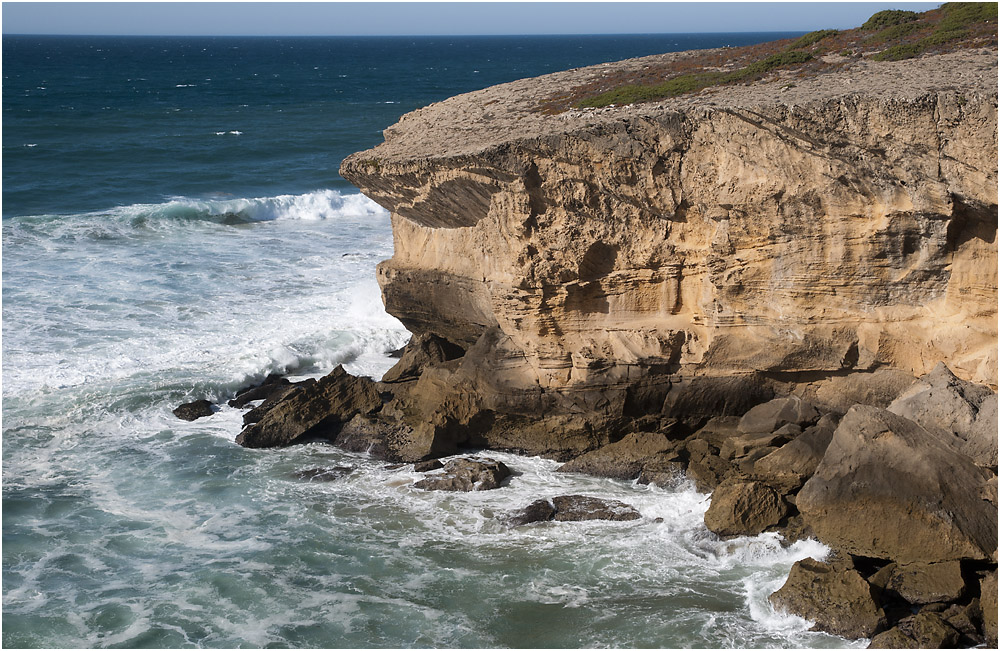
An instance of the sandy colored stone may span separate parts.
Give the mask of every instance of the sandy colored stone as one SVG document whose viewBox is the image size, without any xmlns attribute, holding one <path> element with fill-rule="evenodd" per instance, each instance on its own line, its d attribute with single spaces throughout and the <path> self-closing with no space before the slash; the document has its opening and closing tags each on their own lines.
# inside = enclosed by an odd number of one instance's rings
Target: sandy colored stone
<svg viewBox="0 0 1000 651">
<path fill-rule="evenodd" d="M 646 464 L 660 464 L 679 459 L 675 451 L 677 443 L 667 438 L 664 434 L 657 432 L 632 432 L 620 440 L 580 456 L 559 467 L 557 472 L 576 472 L 598 476 L 629 480 L 637 478 Z"/>
<path fill-rule="evenodd" d="M 981 593 L 980 598 L 984 632 L 988 645 L 993 648 L 997 648 L 998 640 L 998 590 L 997 571 L 994 570 L 981 580 L 980 585 Z"/>
</svg>

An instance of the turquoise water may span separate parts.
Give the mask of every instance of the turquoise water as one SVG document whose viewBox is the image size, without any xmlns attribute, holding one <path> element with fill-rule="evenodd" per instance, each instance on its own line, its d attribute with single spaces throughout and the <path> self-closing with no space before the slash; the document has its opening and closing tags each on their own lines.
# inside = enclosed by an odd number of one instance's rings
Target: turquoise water
<svg viewBox="0 0 1000 651">
<path fill-rule="evenodd" d="M 235 446 L 242 412 L 225 406 L 211 417 L 187 424 L 169 413 L 180 402 L 203 397 L 222 402 L 239 387 L 277 371 L 300 377 L 322 375 L 341 362 L 352 372 L 377 377 L 394 363 L 385 353 L 405 343 L 409 334 L 382 309 L 373 267 L 393 251 L 388 215 L 336 175 L 342 157 L 380 142 L 382 130 L 405 112 L 453 94 L 525 76 L 641 54 L 767 40 L 774 35 L 707 36 L 303 39 L 3 38 L 3 644 L 8 647 L 643 647 L 846 646 L 842 639 L 807 631 L 809 623 L 772 612 L 766 601 L 796 559 L 825 552 L 816 542 L 784 548 L 771 536 L 720 542 L 700 524 L 708 500 L 683 483 L 669 490 L 554 472 L 554 461 L 498 454 L 518 475 L 502 490 L 471 494 L 425 493 L 411 488 L 415 473 L 317 443 L 269 452 Z M 546 523 L 509 531 L 496 516 L 544 496 L 570 493 L 610 496 L 635 505 L 644 517 L 630 523 Z M 352 467 L 350 475 L 329 484 L 295 479 L 302 469 Z"/>
</svg>

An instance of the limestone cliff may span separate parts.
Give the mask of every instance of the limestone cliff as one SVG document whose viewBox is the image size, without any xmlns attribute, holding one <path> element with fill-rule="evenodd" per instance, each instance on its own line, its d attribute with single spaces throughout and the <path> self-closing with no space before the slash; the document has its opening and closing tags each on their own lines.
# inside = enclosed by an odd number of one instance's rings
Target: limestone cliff
<svg viewBox="0 0 1000 651">
<path fill-rule="evenodd" d="M 414 450 L 465 442 L 569 456 L 615 439 L 614 424 L 626 417 L 737 414 L 785 389 L 884 366 L 921 376 L 943 361 L 961 378 L 997 387 L 997 51 L 986 49 L 887 63 L 865 60 L 820 77 L 716 89 L 651 104 L 546 115 L 536 109 L 540 100 L 606 74 L 632 70 L 678 54 L 625 61 L 523 80 L 448 99 L 407 115 L 385 131 L 385 144 L 345 159 L 340 173 L 392 213 L 395 253 L 377 269 L 386 308 L 415 333 L 432 333 L 469 351 L 465 356 L 424 372 L 412 387 L 411 423 L 433 423 Z M 601 416 L 582 422 L 573 418 L 584 413 Z"/>
</svg>

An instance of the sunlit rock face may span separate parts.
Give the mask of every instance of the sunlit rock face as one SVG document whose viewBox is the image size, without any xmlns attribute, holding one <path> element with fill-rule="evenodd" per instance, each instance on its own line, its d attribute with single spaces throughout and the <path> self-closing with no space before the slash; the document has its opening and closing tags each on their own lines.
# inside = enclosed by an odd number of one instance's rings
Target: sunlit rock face
<svg viewBox="0 0 1000 651">
<path fill-rule="evenodd" d="M 407 115 L 385 132 L 385 144 L 345 159 L 341 173 L 392 213 L 395 253 L 377 269 L 386 308 L 415 333 L 429 332 L 478 353 L 435 372 L 436 394 L 471 393 L 478 407 L 496 414 L 604 414 L 609 420 L 652 410 L 679 417 L 678 409 L 725 413 L 728 395 L 757 387 L 766 401 L 775 382 L 800 384 L 887 365 L 920 376 L 942 361 L 960 378 L 997 387 L 997 58 L 994 50 L 879 64 L 871 63 L 799 83 L 790 95 L 777 83 L 724 89 L 646 105 L 545 115 L 534 110 L 539 100 L 614 69 L 642 66 L 642 59 L 549 75 L 464 94 Z M 719 390 L 693 388 L 700 378 L 720 383 Z M 590 432 L 578 446 L 591 447 L 600 436 Z"/>
</svg>

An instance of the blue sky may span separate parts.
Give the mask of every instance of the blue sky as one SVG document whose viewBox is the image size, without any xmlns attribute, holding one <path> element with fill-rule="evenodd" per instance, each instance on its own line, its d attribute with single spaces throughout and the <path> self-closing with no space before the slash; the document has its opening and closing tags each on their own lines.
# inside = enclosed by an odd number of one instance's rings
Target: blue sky
<svg viewBox="0 0 1000 651">
<path fill-rule="evenodd" d="M 272 35 L 560 34 L 779 31 L 810 31 L 815 29 L 856 27 L 880 9 L 895 8 L 922 11 L 936 7 L 940 3 L 840 2 L 517 2 L 510 3 L 460 2 L 259 3 L 225 2 L 92 3 L 3 2 L 3 34 Z"/>
</svg>

